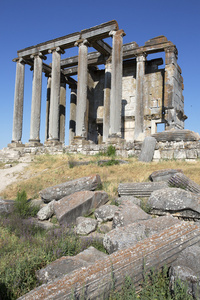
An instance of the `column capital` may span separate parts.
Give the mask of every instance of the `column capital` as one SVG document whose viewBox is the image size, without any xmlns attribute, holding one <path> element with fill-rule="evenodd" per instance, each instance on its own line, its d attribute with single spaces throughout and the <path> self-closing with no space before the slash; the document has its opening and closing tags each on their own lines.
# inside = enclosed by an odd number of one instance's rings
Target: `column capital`
<svg viewBox="0 0 200 300">
<path fill-rule="evenodd" d="M 18 62 L 24 64 L 26 64 L 25 60 L 22 58 L 18 57 L 16 59 L 15 57 L 12 61 L 14 62 Z"/>
<path fill-rule="evenodd" d="M 121 30 L 115 31 L 117 30 L 113 30 L 109 32 L 109 35 L 113 37 L 114 36 L 121 36 L 122 37 L 126 35 L 126 34 L 122 28 Z"/>
<path fill-rule="evenodd" d="M 90 46 L 90 44 L 88 40 L 86 39 L 80 39 L 76 41 L 74 45 L 74 46 L 78 46 L 78 48 L 81 44 L 82 45 Z"/>
<path fill-rule="evenodd" d="M 36 57 L 40 57 L 41 59 L 45 60 L 48 58 L 46 56 L 41 53 L 43 52 L 40 52 L 30 55 L 30 58 L 33 59 Z"/>
<path fill-rule="evenodd" d="M 146 61 L 147 53 L 145 52 L 141 52 L 137 54 L 136 55 L 136 61 L 138 62 L 142 62 Z"/>
<path fill-rule="evenodd" d="M 175 45 L 171 45 L 173 46 L 170 46 L 164 49 L 165 53 L 174 53 L 177 59 L 178 57 L 178 51 Z"/>
<path fill-rule="evenodd" d="M 51 53 L 55 51 L 61 54 L 64 54 L 66 52 L 60 47 L 55 47 L 50 49 L 49 48 L 48 53 Z"/>
</svg>

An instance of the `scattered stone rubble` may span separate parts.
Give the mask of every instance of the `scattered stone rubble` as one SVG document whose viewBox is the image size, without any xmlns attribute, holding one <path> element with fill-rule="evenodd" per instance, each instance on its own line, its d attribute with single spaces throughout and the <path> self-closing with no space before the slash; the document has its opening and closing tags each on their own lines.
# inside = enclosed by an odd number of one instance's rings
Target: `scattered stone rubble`
<svg viewBox="0 0 200 300">
<path fill-rule="evenodd" d="M 104 191 L 96 191 L 84 190 L 90 186 L 92 190 L 97 189 L 101 180 L 98 174 L 87 178 L 90 184 L 86 184 L 86 178 L 82 178 L 60 185 L 58 189 L 54 186 L 40 192 L 44 205 L 38 213 L 38 226 L 45 226 L 45 220 L 55 215 L 60 225 L 74 226 L 74 234 L 78 234 L 82 240 L 92 237 L 103 244 L 109 255 L 104 254 L 91 247 L 73 257 L 62 257 L 35 273 L 39 281 L 44 284 L 18 299 L 46 299 L 50 298 L 57 299 L 70 299 L 73 290 L 76 295 L 81 296 L 83 286 L 87 283 L 87 296 L 91 299 L 95 299 L 98 295 L 107 295 L 111 286 L 111 272 L 114 272 L 117 287 L 120 287 L 123 282 L 125 274 L 130 276 L 134 273 L 133 280 L 137 288 L 139 283 L 142 279 L 143 265 L 144 259 L 148 270 L 152 267 L 160 267 L 167 265 L 170 269 L 170 280 L 172 290 L 176 277 L 189 283 L 188 292 L 196 298 L 200 283 L 199 278 L 200 270 L 198 261 L 200 252 L 200 231 L 199 227 L 200 211 L 200 199 L 199 186 L 184 175 L 182 170 L 167 169 L 154 172 L 148 177 L 154 182 L 140 183 L 119 184 L 119 198 L 115 200 L 118 206 L 107 204 L 108 196 Z M 7 212 L 9 207 L 6 201 L 0 200 L 0 212 Z M 146 206 L 150 212 L 146 213 L 141 207 L 141 199 L 145 194 L 146 200 Z M 193 193 L 180 188 L 183 182 L 188 190 L 193 189 Z M 171 183 L 175 181 L 179 188 L 171 187 Z M 85 217 L 93 212 L 95 218 Z M 60 191 L 68 195 L 60 198 Z M 80 191 L 76 192 L 77 185 Z"/>
</svg>

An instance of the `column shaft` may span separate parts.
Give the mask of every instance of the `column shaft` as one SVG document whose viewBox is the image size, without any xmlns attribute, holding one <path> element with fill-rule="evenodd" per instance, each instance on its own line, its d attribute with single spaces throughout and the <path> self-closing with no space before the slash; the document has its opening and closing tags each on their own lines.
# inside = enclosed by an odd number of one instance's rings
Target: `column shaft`
<svg viewBox="0 0 200 300">
<path fill-rule="evenodd" d="M 25 66 L 21 58 L 17 60 L 16 71 L 15 91 L 14 102 L 14 107 L 13 122 L 12 141 L 13 142 L 21 142 L 22 134 L 23 113 L 23 109 L 24 91 L 24 78 Z"/>
<path fill-rule="evenodd" d="M 141 135 L 142 134 L 144 130 L 143 126 L 144 120 L 144 112 L 143 93 L 144 95 L 143 90 L 145 71 L 145 67 L 146 55 L 144 54 L 140 54 L 142 55 L 137 56 L 137 62 L 136 81 L 136 100 L 135 119 L 135 126 L 134 139 L 138 139 L 139 135 Z"/>
<path fill-rule="evenodd" d="M 83 41 L 83 42 L 79 44 L 78 68 L 78 76 L 77 97 L 77 101 L 76 122 L 76 136 L 81 136 L 79 137 L 87 138 L 86 128 L 87 128 L 86 120 L 87 120 L 86 114 L 87 112 L 87 79 L 88 81 L 87 66 L 88 63 L 87 58 L 88 49 L 87 45 L 87 41 Z"/>
<path fill-rule="evenodd" d="M 63 81 L 60 86 L 60 104 L 59 108 L 60 126 L 59 132 L 60 142 L 65 143 L 65 125 L 66 107 L 66 83 Z"/>
<path fill-rule="evenodd" d="M 77 87 L 75 86 L 71 86 L 70 105 L 70 113 L 69 130 L 69 144 L 70 146 L 74 138 L 76 130 L 76 113 L 77 95 Z"/>
<path fill-rule="evenodd" d="M 49 117 L 50 107 L 50 103 L 51 87 L 51 78 L 50 76 L 47 80 L 47 89 L 46 104 L 46 115 L 45 130 L 45 141 L 47 141 L 49 137 Z"/>
<path fill-rule="evenodd" d="M 121 117 L 122 95 L 122 53 L 123 37 L 125 34 L 123 30 L 119 30 L 119 31 L 110 32 L 113 37 L 112 48 L 112 66 L 111 85 L 111 89 L 110 110 L 110 136 L 116 136 L 121 137 Z"/>
<path fill-rule="evenodd" d="M 175 87 L 176 81 L 175 76 L 177 61 L 176 54 L 177 56 L 177 51 L 175 47 L 170 47 L 165 50 L 165 76 L 164 97 L 165 117 L 165 118 L 167 122 L 166 125 L 166 130 L 168 130 L 175 127 L 174 126 L 176 116 L 175 115 L 176 113 L 174 109 L 175 105 Z"/>
<path fill-rule="evenodd" d="M 105 69 L 105 73 L 104 92 L 104 102 L 103 121 L 103 142 L 107 142 L 106 141 L 109 135 L 110 121 L 110 100 L 111 82 L 111 62 L 109 61 L 110 62 L 106 62 Z"/>
<path fill-rule="evenodd" d="M 49 124 L 49 140 L 52 141 L 58 141 L 59 139 L 59 112 L 60 92 L 60 63 L 61 55 L 59 51 L 54 50 L 52 53 L 52 74 L 51 79 L 52 77 L 51 84 L 50 107 Z"/>
<path fill-rule="evenodd" d="M 34 57 L 34 68 L 33 75 L 32 94 L 32 98 L 31 115 L 30 134 L 30 138 L 29 142 L 40 142 L 40 125 L 41 105 L 41 101 L 42 81 L 42 58 L 38 55 Z"/>
</svg>

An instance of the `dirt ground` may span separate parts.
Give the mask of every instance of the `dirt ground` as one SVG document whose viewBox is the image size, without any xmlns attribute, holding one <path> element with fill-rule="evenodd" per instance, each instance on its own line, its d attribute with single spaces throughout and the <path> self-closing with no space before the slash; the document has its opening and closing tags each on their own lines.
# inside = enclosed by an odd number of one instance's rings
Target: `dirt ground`
<svg viewBox="0 0 200 300">
<path fill-rule="evenodd" d="M 24 168 L 28 166 L 28 163 L 24 162 L 21 162 L 14 166 L 8 164 L 6 168 L 0 169 L 0 196 L 2 196 L 2 193 L 7 186 L 19 180 L 19 176 L 22 175 Z"/>
</svg>

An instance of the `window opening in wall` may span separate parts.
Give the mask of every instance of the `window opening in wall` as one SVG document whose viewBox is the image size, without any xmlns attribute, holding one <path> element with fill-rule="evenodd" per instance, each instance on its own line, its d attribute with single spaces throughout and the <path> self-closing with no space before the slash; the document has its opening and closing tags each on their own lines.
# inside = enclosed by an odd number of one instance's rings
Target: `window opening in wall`
<svg viewBox="0 0 200 300">
<path fill-rule="evenodd" d="M 157 132 L 163 132 L 165 129 L 165 123 L 157 123 Z"/>
</svg>

